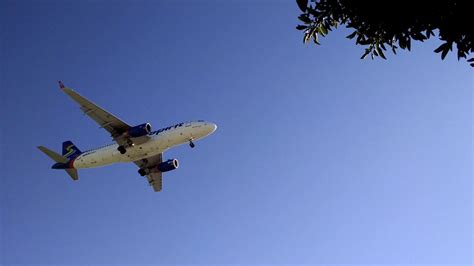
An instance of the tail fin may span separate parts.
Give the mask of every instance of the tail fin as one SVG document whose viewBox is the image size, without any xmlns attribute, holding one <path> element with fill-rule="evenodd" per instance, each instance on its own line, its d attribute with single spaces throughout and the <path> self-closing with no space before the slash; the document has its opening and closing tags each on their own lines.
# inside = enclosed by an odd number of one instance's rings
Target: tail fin
<svg viewBox="0 0 474 266">
<path fill-rule="evenodd" d="M 81 151 L 70 141 L 64 141 L 62 147 L 62 155 L 68 159 L 70 159 L 75 158 L 81 154 Z"/>
<path fill-rule="evenodd" d="M 49 157 L 57 163 L 53 166 L 53 168 L 58 165 L 62 168 L 59 169 L 64 169 L 73 180 L 78 180 L 78 173 L 76 169 L 71 168 L 67 169 L 63 168 L 63 166 L 66 167 L 66 166 L 69 162 L 68 158 L 65 157 L 60 155 L 53 151 L 43 146 L 38 146 L 38 150 L 39 149 Z"/>
</svg>

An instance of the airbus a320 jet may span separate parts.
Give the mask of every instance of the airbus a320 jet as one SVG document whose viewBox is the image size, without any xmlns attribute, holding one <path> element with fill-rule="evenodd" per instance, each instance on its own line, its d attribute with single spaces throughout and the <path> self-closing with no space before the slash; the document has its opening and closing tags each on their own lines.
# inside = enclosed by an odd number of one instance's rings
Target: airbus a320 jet
<svg viewBox="0 0 474 266">
<path fill-rule="evenodd" d="M 133 162 L 139 167 L 138 173 L 142 176 L 146 176 L 154 191 L 158 192 L 162 190 L 162 174 L 178 168 L 179 164 L 177 159 L 163 160 L 163 153 L 170 148 L 187 143 L 193 148 L 195 147 L 194 141 L 206 137 L 215 131 L 217 127 L 214 123 L 203 121 L 188 122 L 180 123 L 154 131 L 152 131 L 150 123 L 145 123 L 135 126 L 131 126 L 85 98 L 66 86 L 59 80 L 60 89 L 79 104 L 82 111 L 110 133 L 115 143 L 82 152 L 70 141 L 63 142 L 62 155 L 42 146 L 37 147 L 56 162 L 51 168 L 56 169 L 63 169 L 70 175 L 73 180 L 78 180 L 78 174 L 77 169 L 98 167 L 120 162 Z"/>
</svg>

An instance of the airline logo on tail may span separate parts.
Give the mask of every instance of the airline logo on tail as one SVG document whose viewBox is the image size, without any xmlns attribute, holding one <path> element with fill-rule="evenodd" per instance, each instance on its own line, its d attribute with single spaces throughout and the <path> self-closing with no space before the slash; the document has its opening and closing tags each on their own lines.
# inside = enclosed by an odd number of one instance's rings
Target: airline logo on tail
<svg viewBox="0 0 474 266">
<path fill-rule="evenodd" d="M 81 151 L 70 141 L 66 141 L 64 142 L 63 143 L 63 148 L 62 152 L 63 156 L 69 159 L 71 159 L 75 158 L 81 154 Z"/>
<path fill-rule="evenodd" d="M 67 153 L 62 156 L 69 157 L 73 154 L 74 154 L 75 150 L 73 149 L 74 145 L 69 145 L 71 146 L 68 146 L 65 148 L 67 152 Z"/>
</svg>

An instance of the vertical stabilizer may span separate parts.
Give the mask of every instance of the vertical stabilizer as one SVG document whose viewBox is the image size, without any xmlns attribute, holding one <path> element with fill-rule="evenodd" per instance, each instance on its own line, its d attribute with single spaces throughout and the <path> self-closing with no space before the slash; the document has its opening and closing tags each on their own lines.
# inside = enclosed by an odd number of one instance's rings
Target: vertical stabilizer
<svg viewBox="0 0 474 266">
<path fill-rule="evenodd" d="M 81 154 L 81 151 L 70 141 L 64 141 L 62 147 L 62 155 L 67 158 L 70 159 L 75 158 Z"/>
</svg>

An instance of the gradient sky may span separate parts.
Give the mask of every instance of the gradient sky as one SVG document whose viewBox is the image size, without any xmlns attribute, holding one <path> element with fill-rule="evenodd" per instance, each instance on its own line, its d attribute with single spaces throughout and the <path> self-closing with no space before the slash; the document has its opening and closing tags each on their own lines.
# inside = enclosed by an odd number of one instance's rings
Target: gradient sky
<svg viewBox="0 0 474 266">
<path fill-rule="evenodd" d="M 229 263 L 242 264 L 286 263 L 335 264 L 427 264 L 472 265 L 472 109 L 473 71 L 466 62 L 458 62 L 452 53 L 444 62 L 432 51 L 441 43 L 436 40 L 414 45 L 411 53 L 401 51 L 387 60 L 360 60 L 363 49 L 343 37 L 350 32 L 342 28 L 321 40 L 322 46 L 302 45 L 302 32 L 294 30 L 299 12 L 294 1 L 39 1 L 2 1 L 0 5 L 1 43 L 1 122 L 1 264 L 93 264 L 104 263 L 119 264 Z M 154 193 L 132 164 L 119 164 L 101 168 L 79 171 L 80 181 L 74 182 L 62 171 L 49 169 L 53 162 L 35 148 L 41 144 L 60 152 L 62 140 L 71 140 L 82 150 L 112 142 L 108 134 L 80 112 L 76 104 L 57 88 L 58 79 L 130 124 L 151 123 L 155 129 L 183 121 L 202 119 L 218 123 L 218 130 L 192 150 L 186 145 L 170 150 L 164 157 L 180 159 L 180 168 L 165 175 L 162 193 Z"/>
</svg>

